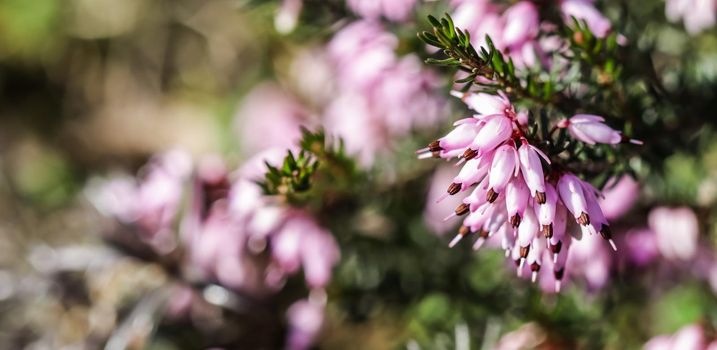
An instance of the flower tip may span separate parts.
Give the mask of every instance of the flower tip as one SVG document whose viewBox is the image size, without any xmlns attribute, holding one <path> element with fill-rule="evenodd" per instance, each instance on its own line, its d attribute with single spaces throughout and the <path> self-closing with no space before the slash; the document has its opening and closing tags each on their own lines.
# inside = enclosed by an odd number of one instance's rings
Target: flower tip
<svg viewBox="0 0 717 350">
<path fill-rule="evenodd" d="M 644 144 L 643 141 L 635 139 L 630 139 L 629 142 L 636 145 L 642 145 Z"/>
<path fill-rule="evenodd" d="M 607 240 L 609 241 L 607 242 L 609 242 L 611 246 L 614 251 L 617 251 L 617 248 L 615 243 L 613 239 L 611 238 Z"/>
<path fill-rule="evenodd" d="M 451 248 L 452 248 L 457 245 L 458 241 L 459 243 L 463 237 L 463 235 L 459 234 L 455 236 L 449 244 L 448 247 Z"/>
<path fill-rule="evenodd" d="M 472 248 L 472 249 L 476 251 L 480 249 L 483 245 L 485 243 L 486 239 L 482 237 L 479 237 L 474 244 Z"/>
<path fill-rule="evenodd" d="M 426 152 L 417 155 L 417 159 L 421 160 L 426 159 L 428 159 L 434 157 L 434 154 L 431 152 Z"/>
<path fill-rule="evenodd" d="M 457 214 L 453 213 L 451 213 L 451 214 L 444 218 L 443 221 L 444 222 L 445 222 L 457 216 Z"/>
<path fill-rule="evenodd" d="M 532 271 L 531 282 L 534 283 L 536 282 L 538 274 L 538 271 Z"/>
<path fill-rule="evenodd" d="M 447 197 L 451 195 L 450 193 L 445 193 L 441 195 L 435 202 L 437 204 L 441 202 L 447 198 Z"/>
<path fill-rule="evenodd" d="M 556 280 L 555 283 L 555 291 L 556 293 L 560 293 L 561 289 L 561 280 Z"/>
</svg>

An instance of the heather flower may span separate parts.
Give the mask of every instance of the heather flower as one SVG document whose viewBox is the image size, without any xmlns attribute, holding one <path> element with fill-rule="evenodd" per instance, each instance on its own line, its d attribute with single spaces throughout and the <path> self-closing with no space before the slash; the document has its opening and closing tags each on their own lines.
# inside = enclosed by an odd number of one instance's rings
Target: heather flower
<svg viewBox="0 0 717 350">
<path fill-rule="evenodd" d="M 265 83 L 256 87 L 244 97 L 242 103 L 235 116 L 235 127 L 243 151 L 250 153 L 255 153 L 273 147 L 289 148 L 301 137 L 300 125 L 305 124 L 310 115 L 298 100 L 275 84 Z"/>
<path fill-rule="evenodd" d="M 665 10 L 666 17 L 672 22 L 677 22 L 682 18 L 687 31 L 692 34 L 696 34 L 715 25 L 716 20 L 717 4 L 714 0 L 667 0 Z"/>
<path fill-rule="evenodd" d="M 653 338 L 646 343 L 643 347 L 644 350 L 660 350 L 695 349 L 693 350 L 711 349 L 716 345 L 714 342 L 708 346 L 702 326 L 697 324 L 691 324 L 680 328 L 677 332 L 672 335 L 660 335 Z"/>
<path fill-rule="evenodd" d="M 115 217 L 121 223 L 136 228 L 139 237 L 161 254 L 167 254 L 175 248 L 175 233 L 174 226 L 177 220 L 184 191 L 184 185 L 190 174 L 192 162 L 188 154 L 178 151 L 171 151 L 154 157 L 141 171 L 143 175 L 139 181 L 125 177 L 120 177 L 88 187 L 88 196 L 97 209 L 106 215 Z"/>
<path fill-rule="evenodd" d="M 560 4 L 560 9 L 566 23 L 572 23 L 572 17 L 586 22 L 588 27 L 593 34 L 598 37 L 601 38 L 605 37 L 611 29 L 611 22 L 596 8 L 591 0 L 562 0 Z"/>
<path fill-rule="evenodd" d="M 517 329 L 509 333 L 503 335 L 493 348 L 496 350 L 532 349 L 538 348 L 546 342 L 547 336 L 544 330 L 537 324 L 531 322 L 523 325 Z"/>
<path fill-rule="evenodd" d="M 325 305 L 320 302 L 309 299 L 307 300 L 300 300 L 293 303 L 288 309 L 287 314 L 289 329 L 286 341 L 285 348 L 291 350 L 299 350 L 310 349 L 314 344 L 315 340 L 318 336 L 324 324 L 324 313 Z"/>
<path fill-rule="evenodd" d="M 443 100 L 438 98 L 436 93 L 441 81 L 432 73 L 422 68 L 421 61 L 414 55 L 399 57 L 394 53 L 399 41 L 393 34 L 386 32 L 380 24 L 370 21 L 357 21 L 346 26 L 337 33 L 328 45 L 328 59 L 335 71 L 337 89 L 332 100 L 323 112 L 324 125 L 328 133 L 342 138 L 349 154 L 356 155 L 360 163 L 367 166 L 372 164 L 376 156 L 391 148 L 396 138 L 407 134 L 415 128 L 428 127 L 436 123 L 444 106 Z"/>
<path fill-rule="evenodd" d="M 697 255 L 698 245 L 699 227 L 697 217 L 691 209 L 685 207 L 679 208 L 673 208 L 659 207 L 652 210 L 648 216 L 648 222 L 650 227 L 655 233 L 657 242 L 657 246 L 662 256 L 668 259 L 688 261 Z"/>
<path fill-rule="evenodd" d="M 552 269 L 552 282 L 555 290 L 559 290 L 568 268 L 575 270 L 573 274 L 583 276 L 591 287 L 598 288 L 605 284 L 610 269 L 608 251 L 599 241 L 598 234 L 616 250 L 608 222 L 598 202 L 599 193 L 593 186 L 566 170 L 555 171 L 549 157 L 529 141 L 524 130 L 526 123 L 520 120 L 508 98 L 502 92 L 497 95 L 465 93 L 453 93 L 478 114 L 455 123 L 455 130 L 418 151 L 418 158 L 457 158 L 462 168 L 438 200 L 472 190 L 445 220 L 463 215 L 461 228 L 448 245 L 452 247 L 474 232 L 478 237 L 473 248 L 478 250 L 492 237 L 515 263 L 519 276 L 527 269 L 533 280 L 542 275 L 540 271 L 545 267 Z M 579 248 L 576 254 L 569 254 L 571 244 Z M 571 224 L 567 217 L 569 211 L 576 224 Z M 572 236 L 583 236 L 575 241 Z"/>
<path fill-rule="evenodd" d="M 626 257 L 631 264 L 638 267 L 644 267 L 649 265 L 655 261 L 659 257 L 660 253 L 658 249 L 655 233 L 648 229 L 644 228 L 629 231 L 623 235 L 624 238 L 621 244 L 625 246 L 626 253 Z"/>
<path fill-rule="evenodd" d="M 296 26 L 303 6 L 303 0 L 283 0 L 283 1 L 276 14 L 274 20 L 274 25 L 278 33 L 286 34 L 292 32 Z"/>
<path fill-rule="evenodd" d="M 606 218 L 610 220 L 616 219 L 621 217 L 629 211 L 634 205 L 638 198 L 640 190 L 640 186 L 634 178 L 626 175 L 618 179 L 614 178 L 607 183 L 602 193 L 602 197 L 598 199 L 601 208 Z"/>
<path fill-rule="evenodd" d="M 604 118 L 596 115 L 583 114 L 579 114 L 567 119 L 562 120 L 558 125 L 561 128 L 567 128 L 571 136 L 576 139 L 591 145 L 598 143 L 609 144 L 616 144 L 628 141 L 635 144 L 641 144 L 641 141 L 629 139 L 623 136 L 621 132 L 615 130 L 604 124 Z"/>
<path fill-rule="evenodd" d="M 347 4 L 350 9 L 357 14 L 369 20 L 376 20 L 384 17 L 389 20 L 398 22 L 402 22 L 407 20 L 416 4 L 417 0 L 347 0 Z"/>
</svg>

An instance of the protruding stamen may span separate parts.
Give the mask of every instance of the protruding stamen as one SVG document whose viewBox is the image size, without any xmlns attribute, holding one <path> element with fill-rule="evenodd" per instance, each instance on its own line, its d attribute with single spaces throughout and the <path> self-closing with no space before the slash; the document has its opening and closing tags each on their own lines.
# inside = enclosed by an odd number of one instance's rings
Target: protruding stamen
<svg viewBox="0 0 717 350">
<path fill-rule="evenodd" d="M 425 152 L 427 153 L 422 153 L 417 156 L 417 157 L 419 160 L 423 159 L 434 158 L 438 158 L 440 157 L 440 153 L 438 152 Z"/>
<path fill-rule="evenodd" d="M 520 257 L 519 262 L 517 270 L 517 276 L 520 277 L 522 276 L 522 271 L 525 265 L 525 258 Z"/>
<path fill-rule="evenodd" d="M 554 245 L 552 244 L 550 244 L 550 249 L 554 254 L 558 254 L 561 250 L 562 246 L 562 241 L 558 241 L 558 243 Z"/>
<path fill-rule="evenodd" d="M 474 244 L 472 248 L 474 250 L 479 250 L 486 241 L 486 239 L 482 237 L 479 237 Z"/>
<path fill-rule="evenodd" d="M 541 230 L 545 237 L 549 239 L 550 238 L 552 238 L 553 234 L 553 225 L 551 224 L 547 225 L 542 225 L 542 230 Z"/>
<path fill-rule="evenodd" d="M 435 202 L 435 203 L 439 203 L 446 199 L 446 198 L 450 196 L 450 194 L 449 193 L 445 193 L 440 196 L 439 197 Z"/>
<path fill-rule="evenodd" d="M 487 191 L 486 196 L 486 201 L 490 203 L 492 203 L 496 201 L 498 197 L 499 193 L 495 192 L 493 188 L 491 188 Z"/>
<path fill-rule="evenodd" d="M 556 293 L 560 293 L 561 289 L 561 280 L 556 280 L 555 283 L 555 291 Z"/>
<path fill-rule="evenodd" d="M 470 233 L 470 228 L 467 226 L 463 225 L 459 228 L 458 233 L 463 236 L 464 236 Z"/>
<path fill-rule="evenodd" d="M 513 227 L 515 228 L 519 226 L 521 222 L 521 218 L 519 214 L 516 214 L 510 218 L 510 222 L 512 226 Z"/>
<path fill-rule="evenodd" d="M 520 247 L 520 257 L 523 259 L 527 258 L 527 256 L 530 250 L 530 245 L 524 247 Z"/>
<path fill-rule="evenodd" d="M 428 145 L 428 149 L 432 152 L 438 152 L 443 150 L 444 149 L 440 146 L 440 142 L 437 140 L 435 140 Z"/>
<path fill-rule="evenodd" d="M 576 220 L 580 225 L 585 226 L 589 225 L 590 223 L 590 219 L 588 214 L 584 212 L 582 212 L 577 218 Z"/>
<path fill-rule="evenodd" d="M 535 196 L 536 200 L 538 204 L 545 204 L 546 202 L 546 193 L 544 192 L 540 192 L 536 191 Z"/>
<path fill-rule="evenodd" d="M 447 192 L 450 195 L 454 195 L 460 191 L 462 187 L 462 185 L 458 183 L 453 183 L 448 187 Z"/>
<path fill-rule="evenodd" d="M 615 243 L 613 239 L 611 238 L 609 239 L 608 240 L 608 241 L 614 251 L 617 251 L 617 248 Z"/>
<path fill-rule="evenodd" d="M 449 220 L 457 216 L 455 212 L 453 213 L 452 213 L 443 219 L 444 222 Z"/>
<path fill-rule="evenodd" d="M 449 244 L 449 248 L 453 248 L 464 236 L 464 235 L 459 234 L 455 236 Z"/>
<path fill-rule="evenodd" d="M 458 216 L 464 215 L 468 213 L 469 211 L 470 206 L 467 204 L 463 203 L 456 208 L 454 213 Z"/>
<path fill-rule="evenodd" d="M 532 272 L 532 276 L 531 280 L 534 284 L 536 280 L 539 270 L 540 272 L 541 265 L 536 262 L 533 262 L 530 266 L 530 268 Z"/>
<path fill-rule="evenodd" d="M 474 158 L 478 155 L 478 151 L 477 150 L 473 150 L 469 148 L 467 149 L 466 149 L 461 157 L 465 162 Z"/>
</svg>

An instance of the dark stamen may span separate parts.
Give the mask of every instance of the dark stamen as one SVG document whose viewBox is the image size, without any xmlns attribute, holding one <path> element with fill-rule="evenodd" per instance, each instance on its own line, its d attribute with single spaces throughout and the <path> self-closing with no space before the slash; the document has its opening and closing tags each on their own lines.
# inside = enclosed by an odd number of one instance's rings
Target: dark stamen
<svg viewBox="0 0 717 350">
<path fill-rule="evenodd" d="M 542 232 L 546 238 L 551 238 L 553 235 L 553 225 L 551 224 L 547 225 L 543 225 L 542 228 Z"/>
<path fill-rule="evenodd" d="M 458 217 L 459 216 L 463 215 L 469 212 L 469 205 L 468 205 L 464 203 L 460 205 L 455 209 L 455 213 Z"/>
<path fill-rule="evenodd" d="M 589 225 L 590 224 L 590 220 L 588 214 L 584 212 L 583 211 L 577 219 L 577 221 L 580 225 L 585 226 Z"/>
<path fill-rule="evenodd" d="M 486 201 L 490 203 L 494 203 L 497 198 L 499 194 L 494 191 L 493 188 L 491 188 L 487 191 L 486 196 Z"/>
<path fill-rule="evenodd" d="M 453 195 L 454 195 L 459 192 L 461 188 L 461 184 L 455 183 L 453 183 L 448 187 L 447 192 L 448 194 Z"/>
</svg>

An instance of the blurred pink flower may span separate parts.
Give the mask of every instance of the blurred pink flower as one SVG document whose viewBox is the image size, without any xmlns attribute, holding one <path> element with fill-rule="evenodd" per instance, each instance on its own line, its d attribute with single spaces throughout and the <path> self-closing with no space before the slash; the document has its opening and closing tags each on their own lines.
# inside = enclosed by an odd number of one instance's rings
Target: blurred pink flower
<svg viewBox="0 0 717 350">
<path fill-rule="evenodd" d="M 394 35 L 385 31 L 379 23 L 370 21 L 357 21 L 346 26 L 335 35 L 327 47 L 329 59 L 334 69 L 337 82 L 333 99 L 325 109 L 323 119 L 328 133 L 342 138 L 349 153 L 357 156 L 361 164 L 367 166 L 373 164 L 375 157 L 391 148 L 396 138 L 406 135 L 414 128 L 422 128 L 434 125 L 439 119 L 445 102 L 436 94 L 441 83 L 437 76 L 424 69 L 419 59 L 413 55 L 397 57 L 395 51 L 398 41 Z"/>
<path fill-rule="evenodd" d="M 596 37 L 603 38 L 608 34 L 612 27 L 610 21 L 596 8 L 591 0 L 562 0 L 560 7 L 565 23 L 572 26 L 572 17 L 586 22 L 589 29 Z"/>
<path fill-rule="evenodd" d="M 646 228 L 642 229 L 631 230 L 620 236 L 623 238 L 623 244 L 625 247 L 627 252 L 626 257 L 629 263 L 639 267 L 644 267 L 649 265 L 655 261 L 659 257 L 660 253 L 657 244 L 656 236 L 654 232 Z"/>
<path fill-rule="evenodd" d="M 649 213 L 648 218 L 649 227 L 656 233 L 657 246 L 662 256 L 668 259 L 685 261 L 691 259 L 696 256 L 698 245 L 699 227 L 697 218 L 693 211 L 687 207 L 675 208 L 659 207 L 654 209 Z"/>
<path fill-rule="evenodd" d="M 454 228 L 455 224 L 443 220 L 446 212 L 450 212 L 454 208 L 462 203 L 462 198 L 455 196 L 445 196 L 446 192 L 445 184 L 451 182 L 455 176 L 454 169 L 448 166 L 444 166 L 437 169 L 434 173 L 431 180 L 423 217 L 428 228 L 438 234 L 444 234 Z"/>
<path fill-rule="evenodd" d="M 312 288 L 323 288 L 328 284 L 333 266 L 338 263 L 339 249 L 332 235 L 323 229 L 306 213 L 274 204 L 262 194 L 260 188 L 254 181 L 260 178 L 266 169 L 265 161 L 276 165 L 286 152 L 278 149 L 263 152 L 251 159 L 237 172 L 238 178 L 231 184 L 227 171 L 212 162 L 201 162 L 196 180 L 191 212 L 183 224 L 186 244 L 193 262 L 206 275 L 229 287 L 255 293 L 278 288 L 285 277 L 297 273 L 302 267 L 307 285 Z M 268 249 L 273 261 L 268 264 L 257 256 Z"/>
<path fill-rule="evenodd" d="M 599 199 L 600 205 L 606 218 L 610 220 L 618 219 L 628 212 L 634 205 L 638 198 L 640 190 L 640 185 L 631 176 L 625 175 L 618 179 L 612 178 L 605 187 L 606 189 L 602 192 L 603 197 Z"/>
<path fill-rule="evenodd" d="M 504 334 L 492 349 L 497 350 L 531 349 L 539 348 L 542 343 L 547 339 L 547 337 L 543 329 L 538 325 L 534 323 L 526 323 L 515 330 L 509 333 Z"/>
<path fill-rule="evenodd" d="M 668 19 L 673 22 L 677 22 L 682 18 L 686 29 L 689 33 L 694 34 L 698 33 L 715 25 L 716 18 L 717 6 L 717 1 L 713 0 L 666 0 L 665 12 Z"/>
<path fill-rule="evenodd" d="M 367 19 L 373 20 L 377 20 L 383 17 L 391 21 L 402 22 L 408 20 L 418 0 L 347 0 L 347 4 L 350 9 L 357 14 Z"/>
<path fill-rule="evenodd" d="M 124 224 L 136 227 L 141 238 L 158 252 L 162 254 L 168 253 L 175 248 L 176 226 L 185 185 L 190 174 L 192 161 L 188 154 L 178 151 L 170 151 L 152 158 L 148 164 L 139 171 L 142 175 L 139 181 L 128 178 L 118 178 L 92 186 L 88 190 L 88 196 L 93 203 L 103 214 L 112 216 Z"/>
<path fill-rule="evenodd" d="M 289 327 L 285 348 L 288 350 L 303 350 L 311 348 L 320 333 L 324 323 L 324 311 L 325 305 L 311 300 L 301 300 L 292 304 L 287 311 L 287 316 Z"/>
<path fill-rule="evenodd" d="M 271 147 L 284 148 L 292 147 L 301 135 L 299 126 L 309 124 L 309 113 L 294 97 L 273 83 L 265 83 L 256 87 L 244 97 L 234 120 L 234 127 L 237 132 L 242 151 L 247 154 L 253 154 Z"/>
<path fill-rule="evenodd" d="M 698 324 L 691 324 L 683 327 L 672 335 L 660 335 L 653 338 L 646 343 L 643 348 L 645 350 L 703 350 L 707 347 L 704 331 L 702 326 Z"/>
<path fill-rule="evenodd" d="M 276 14 L 274 20 L 274 25 L 278 33 L 286 34 L 292 32 L 296 26 L 303 6 L 303 0 L 283 0 L 283 1 Z"/>
</svg>

